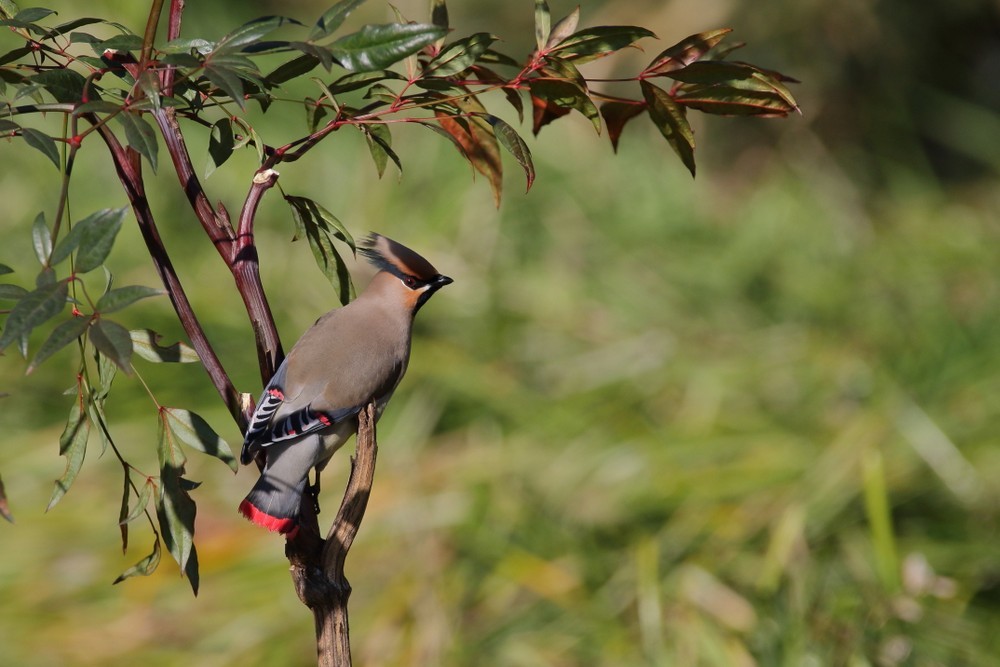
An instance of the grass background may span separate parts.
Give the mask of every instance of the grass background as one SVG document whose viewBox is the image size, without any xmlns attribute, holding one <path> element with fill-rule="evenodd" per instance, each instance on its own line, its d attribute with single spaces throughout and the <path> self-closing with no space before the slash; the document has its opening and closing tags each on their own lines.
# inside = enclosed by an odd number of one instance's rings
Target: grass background
<svg viewBox="0 0 1000 667">
<path fill-rule="evenodd" d="M 358 234 L 374 228 L 419 250 L 456 281 L 421 312 L 409 374 L 380 425 L 381 456 L 372 503 L 348 564 L 355 659 L 361 665 L 990 665 L 997 658 L 1000 617 L 996 478 L 1000 470 L 1000 241 L 994 41 L 976 37 L 998 19 L 988 3 L 930 4 L 900 20 L 905 2 L 835 8 L 775 2 L 749 12 L 728 3 L 584 2 L 583 22 L 644 24 L 670 43 L 689 33 L 730 24 L 751 43 L 746 58 L 797 75 L 804 115 L 784 121 L 698 119 L 699 179 L 693 182 L 654 129 L 637 122 L 627 128 L 617 157 L 579 116 L 561 120 L 530 142 L 540 177 L 529 195 L 511 161 L 501 209 L 446 142 L 412 128 L 394 132 L 405 175 L 377 180 L 361 138 L 337 132 L 308 162 L 285 165 L 280 179 L 287 192 L 317 198 Z M 147 552 L 151 535 L 135 523 L 128 555 L 121 554 L 117 523 L 121 467 L 94 442 L 72 492 L 49 513 L 42 511 L 64 464 L 56 449 L 77 361 L 65 351 L 28 378 L 16 353 L 0 358 L 0 468 L 17 524 L 0 526 L 0 665 L 306 665 L 314 662 L 311 615 L 293 595 L 280 540 L 243 522 L 234 510 L 255 477 L 191 452 L 187 476 L 200 481 L 196 535 L 203 580 L 196 600 L 167 556 L 156 574 L 112 587 L 109 582 Z M 177 191 L 164 154 L 150 197 L 197 309 L 240 390 L 259 391 L 253 343 L 231 283 Z M 306 247 L 290 243 L 292 220 L 277 193 L 270 193 L 257 223 L 264 277 L 286 346 L 334 301 Z M 54 172 L 43 156 L 12 141 L 0 172 L 0 253 L 23 285 L 35 271 L 27 225 L 40 209 L 52 214 Z M 121 377 L 107 407 L 116 442 L 139 468 L 155 472 L 155 411 L 137 380 Z M 137 365 L 160 403 L 199 411 L 235 446 L 241 439 L 198 367 Z M 507 50 L 515 56 L 530 49 L 531 6 L 453 1 L 452 22 L 461 34 L 485 28 L 511 36 Z M 96 142 L 81 154 L 71 199 L 73 216 L 126 203 Z M 275 11 L 306 19 L 324 9 L 318 4 L 238 6 L 191 4 L 186 33 L 216 36 L 245 20 Z M 127 224 L 109 261 L 119 283 L 156 284 L 135 229 Z M 236 210 L 254 165 L 244 154 L 206 181 L 211 194 Z M 121 313 L 122 322 L 180 337 L 165 301 L 152 300 Z M 259 119 L 266 132 L 296 137 L 305 114 L 294 107 Z M 344 480 L 345 455 L 324 480 L 323 516 L 330 520 Z M 90 8 L 141 30 L 142 7 L 105 1 Z M 358 20 L 386 21 L 385 7 L 372 2 Z M 400 3 L 410 17 L 423 18 L 423 2 Z M 195 131 L 188 142 L 199 156 L 208 139 Z M 929 67 L 935 49 L 947 50 L 946 60 Z M 79 11 L 52 3 L 66 21 Z"/>
</svg>

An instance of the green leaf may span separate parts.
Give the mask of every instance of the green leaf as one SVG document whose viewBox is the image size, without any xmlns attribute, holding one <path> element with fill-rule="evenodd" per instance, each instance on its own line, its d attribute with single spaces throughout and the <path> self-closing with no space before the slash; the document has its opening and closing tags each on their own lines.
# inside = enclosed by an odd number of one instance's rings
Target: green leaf
<svg viewBox="0 0 1000 667">
<path fill-rule="evenodd" d="M 615 152 L 616 152 L 621 134 L 626 123 L 646 110 L 646 103 L 628 100 L 613 100 L 605 103 L 600 107 L 600 112 L 608 128 L 608 134 Z"/>
<path fill-rule="evenodd" d="M 349 71 L 362 72 L 384 69 L 419 51 L 447 33 L 438 26 L 423 24 L 381 24 L 364 26 L 360 31 L 347 35 L 335 41 L 331 46 L 334 56 L 340 65 Z"/>
<path fill-rule="evenodd" d="M 58 263 L 54 256 L 60 253 L 60 246 L 69 243 L 71 251 L 76 248 L 76 260 L 75 269 L 77 273 L 86 273 L 102 265 L 112 248 L 123 221 L 126 208 L 104 209 L 94 213 L 77 223 L 68 235 L 56 248 L 53 254 L 52 264 Z"/>
<path fill-rule="evenodd" d="M 51 267 L 57 265 L 79 249 L 76 270 L 80 273 L 85 273 L 101 265 L 109 252 L 124 215 L 124 209 L 113 210 L 105 209 L 92 214 L 76 224 L 70 231 L 56 246 L 51 255 L 50 262 Z"/>
<path fill-rule="evenodd" d="M 153 551 L 147 556 L 118 576 L 112 584 L 118 584 L 133 576 L 148 576 L 157 568 L 160 561 L 160 541 L 158 536 L 154 543 Z"/>
<path fill-rule="evenodd" d="M 685 111 L 667 92 L 650 83 L 646 80 L 640 80 L 641 88 L 647 103 L 647 108 L 650 118 L 677 154 L 693 176 L 695 175 L 694 149 L 695 145 L 693 132 L 686 118 Z"/>
<path fill-rule="evenodd" d="M 201 38 L 178 38 L 169 42 L 160 49 L 165 53 L 170 54 L 185 53 L 190 54 L 193 52 L 202 55 L 208 55 L 216 48 L 216 44 Z"/>
<path fill-rule="evenodd" d="M 160 491 L 157 501 L 157 515 L 160 528 L 166 546 L 183 571 L 188 577 L 193 590 L 197 595 L 198 583 L 197 559 L 193 541 L 196 512 L 196 506 L 187 491 L 187 484 L 183 477 L 186 459 L 173 431 L 168 427 L 166 414 L 161 410 L 159 425 L 158 456 L 160 467 Z"/>
<path fill-rule="evenodd" d="M 401 163 L 397 155 L 391 148 L 391 134 L 387 125 L 380 123 L 358 125 L 358 127 L 365 135 L 368 146 L 380 178 L 383 176 L 388 159 L 392 159 L 401 173 L 402 171 Z"/>
<path fill-rule="evenodd" d="M 566 60 L 587 61 L 604 56 L 626 47 L 630 46 L 640 39 L 647 37 L 657 37 L 654 33 L 644 28 L 636 26 L 601 26 L 582 30 L 572 35 L 552 48 L 550 52 L 557 53 Z"/>
<path fill-rule="evenodd" d="M 13 269 L 10 267 L 4 264 L 0 263 L 0 275 L 3 275 L 13 273 Z"/>
<path fill-rule="evenodd" d="M 156 133 L 152 126 L 138 112 L 127 111 L 118 114 L 116 118 L 124 128 L 127 142 L 129 146 L 147 159 L 154 173 L 157 169 L 158 145 Z"/>
<path fill-rule="evenodd" d="M 521 166 L 525 173 L 527 181 L 526 191 L 530 189 L 535 178 L 535 171 L 528 146 L 512 126 L 496 116 L 488 115 L 486 119 L 492 127 L 500 145 L 511 153 Z"/>
<path fill-rule="evenodd" d="M 99 23 L 106 23 L 103 19 L 91 17 L 82 17 L 59 24 L 44 34 L 43 39 L 50 39 L 54 37 L 66 34 L 75 29 L 84 26 Z"/>
<path fill-rule="evenodd" d="M 66 468 L 62 477 L 56 481 L 46 511 L 51 510 L 62 498 L 73 484 L 82 466 L 85 456 L 91 425 L 82 408 L 83 399 L 78 395 L 70 410 L 69 417 L 60 439 L 60 455 L 65 456 L 67 460 Z"/>
<path fill-rule="evenodd" d="M 179 441 L 203 453 L 216 457 L 228 465 L 235 473 L 238 469 L 238 464 L 227 442 L 220 437 L 202 417 L 190 411 L 176 408 L 163 408 L 168 426 Z"/>
<path fill-rule="evenodd" d="M 320 61 L 316 56 L 309 54 L 303 54 L 279 66 L 263 78 L 269 88 L 279 85 L 313 70 Z"/>
<path fill-rule="evenodd" d="M 453 76 L 467 69 L 476 62 L 479 58 L 497 38 L 489 33 L 481 32 L 459 40 L 445 47 L 424 69 L 424 74 L 442 77 Z"/>
<path fill-rule="evenodd" d="M 731 28 L 724 28 L 692 35 L 666 49 L 655 57 L 644 72 L 663 74 L 683 68 L 700 59 L 710 50 L 723 40 L 732 30 Z"/>
<path fill-rule="evenodd" d="M 68 293 L 67 283 L 62 281 L 41 286 L 20 298 L 6 319 L 3 331 L 0 335 L 0 351 L 29 334 L 35 328 L 53 317 L 63 310 Z"/>
<path fill-rule="evenodd" d="M 91 321 L 89 317 L 74 317 L 57 326 L 41 346 L 26 370 L 27 375 L 31 373 L 44 361 L 63 348 L 84 335 Z"/>
<path fill-rule="evenodd" d="M 46 224 L 44 212 L 39 212 L 32 225 L 32 238 L 34 251 L 39 262 L 42 266 L 46 266 L 52 253 L 52 241 L 51 232 Z"/>
<path fill-rule="evenodd" d="M 123 525 L 129 523 L 142 516 L 148 506 L 148 503 L 151 497 L 154 486 L 152 478 L 147 478 L 140 491 L 135 504 L 129 512 L 120 518 L 119 523 Z"/>
<path fill-rule="evenodd" d="M 159 343 L 163 336 L 149 329 L 137 329 L 129 332 L 133 345 L 133 351 L 145 360 L 157 363 L 167 362 L 180 363 L 192 363 L 200 361 L 199 357 L 194 349 L 180 342 L 168 346 L 164 346 Z"/>
<path fill-rule="evenodd" d="M 364 0 L 341 0 L 328 9 L 317 21 L 308 36 L 308 41 L 316 41 L 324 38 L 335 32 L 343 23 L 350 13 L 364 2 Z"/>
<path fill-rule="evenodd" d="M 9 284 L 0 284 L 0 300 L 16 301 L 21 299 L 30 293 L 25 289 L 17 285 Z"/>
<path fill-rule="evenodd" d="M 4 19 L 13 19 L 18 14 L 20 10 L 16 3 L 12 0 L 0 0 L 0 16 Z"/>
<path fill-rule="evenodd" d="M 328 90 L 333 94 L 345 93 L 360 89 L 372 84 L 385 80 L 407 80 L 402 75 L 391 70 L 374 70 L 376 71 L 344 75 L 336 80 L 328 86 Z"/>
<path fill-rule="evenodd" d="M 449 28 L 449 18 L 448 11 L 445 0 L 432 0 L 431 5 L 431 23 L 446 30 Z"/>
<path fill-rule="evenodd" d="M 547 43 L 551 29 L 551 14 L 546 0 L 535 0 L 535 10 L 534 17 L 536 46 L 538 51 L 542 51 Z"/>
<path fill-rule="evenodd" d="M 113 289 L 101 296 L 96 305 L 97 312 L 104 314 L 122 309 L 141 299 L 165 294 L 165 290 L 144 286 L 134 285 Z"/>
<path fill-rule="evenodd" d="M 60 158 L 59 151 L 53 138 L 42 132 L 33 128 L 23 127 L 21 130 L 21 134 L 27 144 L 43 153 L 48 158 L 49 158 L 58 169 L 60 168 Z"/>
<path fill-rule="evenodd" d="M 142 37 L 133 33 L 119 34 L 100 42 L 94 47 L 95 53 L 102 54 L 107 50 L 123 53 L 131 52 L 140 50 L 142 46 Z"/>
<path fill-rule="evenodd" d="M 263 36 L 267 35 L 286 23 L 299 23 L 291 19 L 279 16 L 265 16 L 251 21 L 243 25 L 224 36 L 215 46 L 215 51 L 223 53 L 237 51 L 259 42 Z"/>
<path fill-rule="evenodd" d="M 323 66 L 325 70 L 330 71 L 334 62 L 334 58 L 332 50 L 325 46 L 316 45 L 309 42 L 302 42 L 294 41 L 289 43 L 289 46 L 300 51 L 305 55 L 314 59 Z M 291 67 L 291 62 L 287 64 Z"/>
<path fill-rule="evenodd" d="M 80 73 L 69 69 L 50 69 L 31 77 L 30 82 L 38 84 L 47 90 L 58 103 L 74 103 L 82 101 L 84 88 L 86 80 Z"/>
<path fill-rule="evenodd" d="M 131 338 L 127 329 L 119 324 L 104 318 L 98 318 L 89 329 L 89 338 L 94 347 L 103 355 L 107 357 L 127 374 L 131 374 L 131 358 L 133 350 Z"/>
<path fill-rule="evenodd" d="M 208 149 L 208 158 L 205 170 L 205 178 L 209 177 L 212 173 L 232 156 L 235 144 L 232 124 L 229 118 L 222 118 L 213 125 L 210 133 Z"/>
<path fill-rule="evenodd" d="M 34 23 L 48 16 L 57 13 L 53 10 L 40 7 L 34 7 L 19 11 L 13 18 L 18 21 L 26 23 Z"/>
<path fill-rule="evenodd" d="M 354 296 L 354 288 L 346 265 L 333 243 L 334 239 L 338 239 L 348 244 L 353 251 L 355 247 L 354 240 L 340 221 L 330 212 L 311 199 L 294 196 L 285 196 L 286 201 L 290 204 L 296 229 L 295 241 L 304 236 L 307 238 L 317 264 L 337 293 L 342 304 L 348 303 Z"/>
<path fill-rule="evenodd" d="M 241 109 L 245 108 L 244 89 L 244 84 L 239 72 L 223 62 L 219 62 L 214 58 L 205 62 L 204 71 L 210 82 L 233 100 Z"/>
<path fill-rule="evenodd" d="M 152 69 L 147 69 L 140 74 L 137 83 L 155 112 L 161 108 L 161 100 L 160 81 L 158 72 Z"/>
</svg>

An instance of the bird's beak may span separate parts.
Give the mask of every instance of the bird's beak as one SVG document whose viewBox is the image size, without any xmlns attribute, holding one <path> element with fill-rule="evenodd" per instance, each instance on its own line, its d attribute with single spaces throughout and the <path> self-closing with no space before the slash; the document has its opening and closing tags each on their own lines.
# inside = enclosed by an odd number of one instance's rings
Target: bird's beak
<svg viewBox="0 0 1000 667">
<path fill-rule="evenodd" d="M 438 275 L 434 280 L 432 284 L 435 290 L 439 289 L 454 282 L 452 278 L 442 275 Z"/>
</svg>

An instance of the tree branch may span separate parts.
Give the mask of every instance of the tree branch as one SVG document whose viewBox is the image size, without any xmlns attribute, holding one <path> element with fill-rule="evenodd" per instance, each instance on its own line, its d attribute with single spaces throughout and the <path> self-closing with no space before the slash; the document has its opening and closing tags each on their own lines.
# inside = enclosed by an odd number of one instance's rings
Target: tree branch
<svg viewBox="0 0 1000 667">
<path fill-rule="evenodd" d="M 362 521 L 372 489 L 377 451 L 375 420 L 375 405 L 372 401 L 359 413 L 356 455 L 352 460 L 351 474 L 340 508 L 325 540 L 319 537 L 315 509 L 307 499 L 303 504 L 300 530 L 296 538 L 286 543 L 286 555 L 290 561 L 292 578 L 299 598 L 313 611 L 317 638 L 318 667 L 349 667 L 351 662 L 348 614 L 347 606 L 351 588 L 344 573 L 346 558 Z"/>
<path fill-rule="evenodd" d="M 145 194 L 141 174 L 125 149 L 106 125 L 100 125 L 98 132 L 108 147 L 119 178 L 125 190 L 137 219 L 139 228 L 152 260 L 182 325 L 192 345 L 198 354 L 211 380 L 241 429 L 245 429 L 246 421 L 240 402 L 239 395 L 211 345 L 193 310 L 158 232 L 152 212 Z M 87 122 L 97 123 L 96 118 L 87 114 Z"/>
<path fill-rule="evenodd" d="M 180 182 L 197 217 L 233 276 L 244 303 L 254 332 L 262 380 L 265 385 L 275 371 L 283 353 L 279 335 L 260 279 L 258 254 L 251 234 L 238 237 L 224 208 L 220 206 L 218 211 L 214 210 L 210 201 L 193 168 L 193 164 L 173 109 L 165 107 L 152 113 L 157 121 Z M 273 178 L 258 184 L 256 175 L 241 216 L 241 227 L 253 227 L 243 219 L 251 219 L 264 192 L 273 185 Z"/>
</svg>

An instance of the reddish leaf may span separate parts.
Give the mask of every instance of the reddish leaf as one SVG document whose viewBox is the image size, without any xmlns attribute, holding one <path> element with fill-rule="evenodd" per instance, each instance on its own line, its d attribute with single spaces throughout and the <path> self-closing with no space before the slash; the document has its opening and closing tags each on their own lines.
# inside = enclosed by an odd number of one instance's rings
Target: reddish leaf
<svg viewBox="0 0 1000 667">
<path fill-rule="evenodd" d="M 788 104 L 786 100 L 775 94 L 743 90 L 720 86 L 683 86 L 679 90 L 676 100 L 679 104 L 715 115 L 770 117 L 784 117 L 798 108 Z"/>
<path fill-rule="evenodd" d="M 608 134 L 615 152 L 616 153 L 620 136 L 626 123 L 646 110 L 647 104 L 641 101 L 621 100 L 613 100 L 603 104 L 600 108 L 600 112 L 603 117 L 608 128 Z"/>
<path fill-rule="evenodd" d="M 546 49 L 553 47 L 569 37 L 574 33 L 579 22 L 580 14 L 580 8 L 578 5 L 571 13 L 556 23 L 552 28 L 545 45 Z"/>
<path fill-rule="evenodd" d="M 529 83 L 534 109 L 534 123 L 533 130 L 536 135 L 541 127 L 555 119 L 565 115 L 568 110 L 577 110 L 589 119 L 594 125 L 597 132 L 601 130 L 600 114 L 585 88 L 573 81 L 561 79 L 540 79 L 531 79 Z"/>
<path fill-rule="evenodd" d="M 569 111 L 547 100 L 532 95 L 531 98 L 533 109 L 533 134 L 537 136 L 541 128 L 555 120 L 563 116 L 568 115 Z"/>
<path fill-rule="evenodd" d="M 587 62 L 610 54 L 633 44 L 640 39 L 646 37 L 655 37 L 654 33 L 644 28 L 636 26 L 599 26 L 579 31 L 552 48 L 553 52 L 559 52 L 562 57 L 580 62 Z"/>
<path fill-rule="evenodd" d="M 667 75 L 685 84 L 678 92 L 678 102 L 683 98 L 685 104 L 714 113 L 725 113 L 741 115 L 784 115 L 792 111 L 797 111 L 798 107 L 790 91 L 780 80 L 784 75 L 766 71 L 744 63 L 716 61 L 701 61 Z"/>
<path fill-rule="evenodd" d="M 437 113 L 437 119 L 442 129 L 451 135 L 464 152 L 465 156 L 476 170 L 482 174 L 489 180 L 494 196 L 495 204 L 499 207 L 502 190 L 502 167 L 499 146 L 496 138 L 492 132 L 485 129 L 478 123 L 471 119 L 467 122 L 462 122 L 444 113 Z"/>
<path fill-rule="evenodd" d="M 694 149 L 695 145 L 693 132 L 686 118 L 685 110 L 665 91 L 652 84 L 647 80 L 642 80 L 640 84 L 647 103 L 647 109 L 651 119 L 691 173 L 695 175 Z"/>
<path fill-rule="evenodd" d="M 645 73 L 657 73 L 662 74 L 683 68 L 698 60 L 726 37 L 733 29 L 730 28 L 724 28 L 692 35 L 665 50 L 656 56 L 646 69 Z"/>
</svg>

